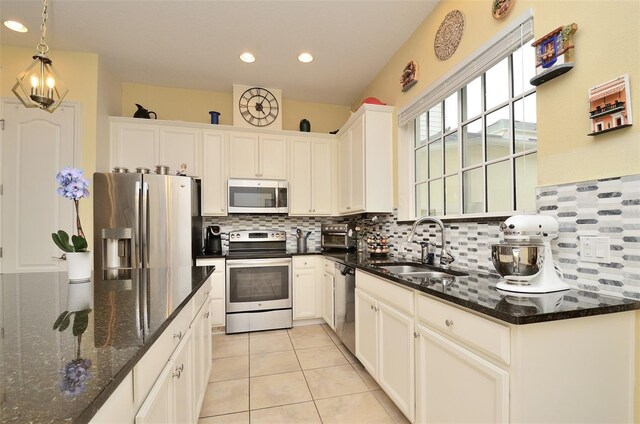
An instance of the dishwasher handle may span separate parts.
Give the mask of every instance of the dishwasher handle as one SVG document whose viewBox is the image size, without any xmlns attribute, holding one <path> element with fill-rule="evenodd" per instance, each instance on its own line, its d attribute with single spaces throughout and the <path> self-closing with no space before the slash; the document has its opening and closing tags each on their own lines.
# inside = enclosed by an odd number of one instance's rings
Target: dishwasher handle
<svg viewBox="0 0 640 424">
<path fill-rule="evenodd" d="M 335 268 L 339 271 L 342 276 L 353 275 L 355 276 L 355 269 L 351 267 L 342 264 L 336 263 Z"/>
</svg>

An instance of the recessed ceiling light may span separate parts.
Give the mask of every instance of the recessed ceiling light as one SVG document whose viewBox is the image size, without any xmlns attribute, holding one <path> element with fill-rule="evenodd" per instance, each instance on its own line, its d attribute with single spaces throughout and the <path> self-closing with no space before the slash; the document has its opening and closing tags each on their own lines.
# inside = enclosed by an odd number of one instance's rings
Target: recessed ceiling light
<svg viewBox="0 0 640 424">
<path fill-rule="evenodd" d="M 248 52 L 245 52 L 240 55 L 240 58 L 243 62 L 247 63 L 251 63 L 255 61 L 255 56 L 252 54 Z"/>
<path fill-rule="evenodd" d="M 28 31 L 27 27 L 26 27 L 21 23 L 16 21 L 8 20 L 4 21 L 4 25 L 8 28 L 12 30 L 17 32 L 24 33 Z"/>
<path fill-rule="evenodd" d="M 303 52 L 298 56 L 298 60 L 303 63 L 308 63 L 312 61 L 313 60 L 313 56 L 309 53 L 307 52 Z"/>
</svg>

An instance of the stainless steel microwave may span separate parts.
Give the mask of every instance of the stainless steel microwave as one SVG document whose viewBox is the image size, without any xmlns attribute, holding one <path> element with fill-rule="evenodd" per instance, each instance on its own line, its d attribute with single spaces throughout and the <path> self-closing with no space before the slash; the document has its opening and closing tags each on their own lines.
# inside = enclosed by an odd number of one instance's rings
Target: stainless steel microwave
<svg viewBox="0 0 640 424">
<path fill-rule="evenodd" d="M 228 213 L 288 213 L 288 182 L 281 180 L 261 180 L 239 179 L 228 179 Z"/>
</svg>

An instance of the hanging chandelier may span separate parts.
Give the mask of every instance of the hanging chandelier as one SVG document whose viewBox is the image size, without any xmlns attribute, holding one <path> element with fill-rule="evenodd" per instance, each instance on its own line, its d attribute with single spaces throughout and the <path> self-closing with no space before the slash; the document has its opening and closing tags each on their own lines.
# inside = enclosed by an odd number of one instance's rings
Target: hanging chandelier
<svg viewBox="0 0 640 424">
<path fill-rule="evenodd" d="M 69 92 L 55 69 L 51 60 L 47 55 L 49 48 L 46 42 L 46 28 L 48 0 L 43 0 L 43 5 L 40 42 L 36 47 L 37 54 L 33 56 L 33 62 L 16 78 L 17 82 L 13 87 L 12 91 L 27 108 L 39 108 L 51 112 L 55 111 Z"/>
</svg>

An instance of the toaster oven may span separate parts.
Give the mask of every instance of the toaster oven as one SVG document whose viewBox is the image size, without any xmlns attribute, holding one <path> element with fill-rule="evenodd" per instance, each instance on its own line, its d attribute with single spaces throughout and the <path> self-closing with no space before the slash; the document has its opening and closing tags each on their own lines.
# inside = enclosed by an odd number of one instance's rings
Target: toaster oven
<svg viewBox="0 0 640 424">
<path fill-rule="evenodd" d="M 321 224 L 321 246 L 322 250 L 326 250 L 345 251 L 354 250 L 356 246 L 356 241 L 355 224 L 346 223 L 342 224 Z"/>
</svg>

